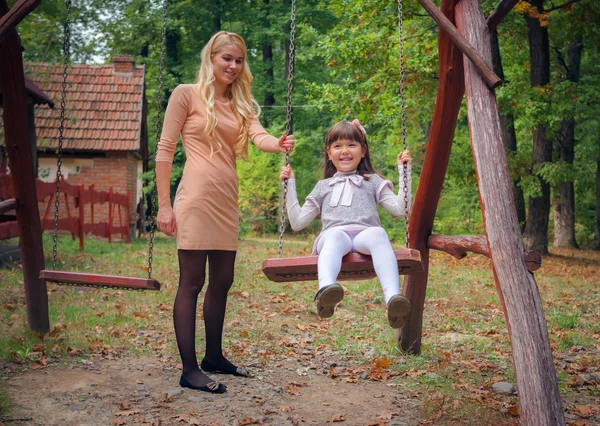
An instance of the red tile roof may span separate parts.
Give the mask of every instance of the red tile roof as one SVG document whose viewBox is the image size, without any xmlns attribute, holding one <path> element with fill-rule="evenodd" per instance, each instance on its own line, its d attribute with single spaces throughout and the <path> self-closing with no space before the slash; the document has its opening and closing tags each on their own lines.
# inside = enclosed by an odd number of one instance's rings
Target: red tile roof
<svg viewBox="0 0 600 426">
<path fill-rule="evenodd" d="M 74 64 L 69 67 L 68 72 L 66 98 L 65 127 L 63 135 L 63 150 L 108 151 L 143 151 L 140 146 L 142 130 L 143 95 L 144 85 L 144 66 L 135 66 L 131 73 L 113 71 L 113 64 L 97 65 Z M 55 149 L 58 145 L 62 78 L 62 65 L 39 63 L 25 63 L 25 75 L 34 82 L 57 104 L 53 110 L 44 105 L 35 107 L 35 119 L 38 149 Z"/>
</svg>

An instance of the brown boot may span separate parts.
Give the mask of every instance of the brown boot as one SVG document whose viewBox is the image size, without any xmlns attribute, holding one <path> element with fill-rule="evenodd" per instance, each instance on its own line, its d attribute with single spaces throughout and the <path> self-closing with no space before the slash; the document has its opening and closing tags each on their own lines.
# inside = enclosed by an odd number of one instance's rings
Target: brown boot
<svg viewBox="0 0 600 426">
<path fill-rule="evenodd" d="M 332 317 L 335 311 L 335 306 L 342 301 L 344 294 L 344 289 L 339 283 L 334 283 L 324 287 L 319 290 L 314 299 L 317 305 L 317 313 L 320 318 L 328 318 Z"/>
<path fill-rule="evenodd" d="M 402 295 L 395 295 L 391 297 L 387 304 L 387 312 L 389 325 L 393 328 L 396 329 L 402 328 L 405 322 L 405 318 L 411 310 L 411 306 L 409 300 Z"/>
</svg>

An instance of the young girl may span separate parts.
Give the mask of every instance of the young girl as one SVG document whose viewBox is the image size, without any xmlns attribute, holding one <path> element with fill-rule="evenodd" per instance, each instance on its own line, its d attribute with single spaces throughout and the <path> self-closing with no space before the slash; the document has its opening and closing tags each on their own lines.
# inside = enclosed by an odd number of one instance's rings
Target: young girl
<svg viewBox="0 0 600 426">
<path fill-rule="evenodd" d="M 325 137 L 325 156 L 324 179 L 320 180 L 306 199 L 306 203 L 301 208 L 298 202 L 294 175 L 290 165 L 281 168 L 280 180 L 288 179 L 287 208 L 290 224 L 294 230 L 301 230 L 320 214 L 322 221 L 322 231 L 314 242 L 313 253 L 318 255 L 318 272 L 319 290 L 315 297 L 319 318 L 330 318 L 334 313 L 335 307 L 344 297 L 343 287 L 336 282 L 344 255 L 353 252 L 371 255 L 375 271 L 381 283 L 385 298 L 389 323 L 392 328 L 401 328 L 410 309 L 410 302 L 400 292 L 398 267 L 394 251 L 387 235 L 381 224 L 376 205 L 379 204 L 396 216 L 405 216 L 407 208 L 402 183 L 398 195 L 394 195 L 392 182 L 384 179 L 372 166 L 365 131 L 358 120 L 352 122 L 344 121 L 334 124 Z M 411 156 L 407 150 L 398 154 L 397 161 L 401 184 L 403 180 L 404 163 L 408 163 L 408 201 L 410 205 L 411 190 L 410 170 Z"/>
</svg>

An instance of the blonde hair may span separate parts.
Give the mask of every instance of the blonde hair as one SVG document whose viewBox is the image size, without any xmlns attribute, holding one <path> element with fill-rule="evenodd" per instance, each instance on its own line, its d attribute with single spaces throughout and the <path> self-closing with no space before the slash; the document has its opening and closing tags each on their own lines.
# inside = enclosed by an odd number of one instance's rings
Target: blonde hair
<svg viewBox="0 0 600 426">
<path fill-rule="evenodd" d="M 214 83 L 215 79 L 212 58 L 228 45 L 233 44 L 240 48 L 243 54 L 243 67 L 233 83 L 229 85 L 225 94 L 232 104 L 232 109 L 239 124 L 239 133 L 233 149 L 236 155 L 244 159 L 247 159 L 249 124 L 252 118 L 257 117 L 260 113 L 260 107 L 254 98 L 251 91 L 251 83 L 253 78 L 247 62 L 247 52 L 246 45 L 242 37 L 234 33 L 221 31 L 213 35 L 201 52 L 201 63 L 196 82 L 197 89 L 200 97 L 205 102 L 207 111 L 207 122 L 204 130 L 211 148 L 211 156 L 222 149 L 221 141 L 215 140 L 214 133 L 218 121 L 215 112 L 215 94 Z M 218 148 L 215 152 L 215 144 Z"/>
</svg>

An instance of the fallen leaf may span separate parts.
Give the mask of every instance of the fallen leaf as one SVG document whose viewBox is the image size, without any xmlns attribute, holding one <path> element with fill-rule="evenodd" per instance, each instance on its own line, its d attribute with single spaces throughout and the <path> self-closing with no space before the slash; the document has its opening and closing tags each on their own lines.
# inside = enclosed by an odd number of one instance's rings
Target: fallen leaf
<svg viewBox="0 0 600 426">
<path fill-rule="evenodd" d="M 520 415 L 518 406 L 514 405 L 510 406 L 509 406 L 507 410 L 508 414 L 509 414 L 514 417 L 519 417 L 519 415 Z"/>
<path fill-rule="evenodd" d="M 345 418 L 345 414 L 341 414 L 341 413 L 339 414 L 335 414 L 332 418 L 332 422 L 342 422 L 346 420 Z"/>
<path fill-rule="evenodd" d="M 291 416 L 287 418 L 292 424 L 294 426 L 300 426 L 302 422 L 302 417 L 298 416 Z"/>
<path fill-rule="evenodd" d="M 573 414 L 577 415 L 580 417 L 584 418 L 588 418 L 592 417 L 597 409 L 596 407 L 590 406 L 576 405 L 573 410 L 571 410 Z"/>
<path fill-rule="evenodd" d="M 254 424 L 260 424 L 262 420 L 258 419 L 254 419 L 249 417 L 244 419 L 239 423 L 239 426 L 244 426 Z"/>
<path fill-rule="evenodd" d="M 375 416 L 379 419 L 386 420 L 390 420 L 395 416 L 399 414 L 397 411 L 389 410 L 385 410 L 381 412 Z"/>
<path fill-rule="evenodd" d="M 120 411 L 115 413 L 114 415 L 117 416 L 124 416 L 122 417 L 134 415 L 139 413 L 139 410 L 126 410 L 124 411 Z"/>
<path fill-rule="evenodd" d="M 300 396 L 301 394 L 301 393 L 296 386 L 292 385 L 288 385 L 286 388 L 286 392 L 290 394 L 291 395 Z"/>
</svg>

